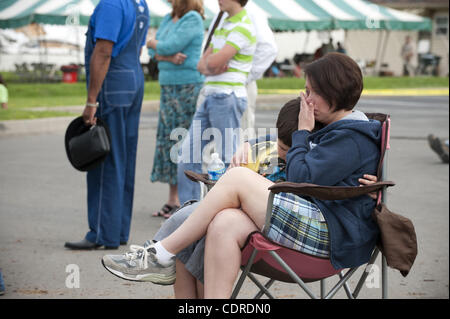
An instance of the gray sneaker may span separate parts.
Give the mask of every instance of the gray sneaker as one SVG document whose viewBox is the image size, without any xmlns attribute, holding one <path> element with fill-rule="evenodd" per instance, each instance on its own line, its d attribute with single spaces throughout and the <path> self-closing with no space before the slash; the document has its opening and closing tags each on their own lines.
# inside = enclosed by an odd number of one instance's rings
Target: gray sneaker
<svg viewBox="0 0 450 319">
<path fill-rule="evenodd" d="M 105 268 L 113 274 L 119 277 L 127 280 L 136 281 L 150 282 L 161 285 L 170 285 L 174 284 L 176 276 L 175 262 L 168 266 L 164 266 L 159 264 L 155 255 L 156 252 L 151 243 L 147 242 L 143 246 L 133 245 L 130 246 L 130 251 L 122 255 L 105 255 L 102 259 L 102 263 Z"/>
</svg>

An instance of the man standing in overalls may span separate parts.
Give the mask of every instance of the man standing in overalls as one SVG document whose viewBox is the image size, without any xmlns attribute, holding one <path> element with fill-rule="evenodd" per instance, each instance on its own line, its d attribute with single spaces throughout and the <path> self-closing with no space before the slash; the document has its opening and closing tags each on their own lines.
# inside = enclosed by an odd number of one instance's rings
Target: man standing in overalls
<svg viewBox="0 0 450 319">
<path fill-rule="evenodd" d="M 87 198 L 89 231 L 81 242 L 66 242 L 65 247 L 71 249 L 94 249 L 103 246 L 107 249 L 114 249 L 128 241 L 132 213 L 139 120 L 144 90 L 144 77 L 139 58 L 142 48 L 145 44 L 149 23 L 149 11 L 145 0 L 101 0 L 90 19 L 87 34 L 85 50 L 85 60 L 87 84 L 87 102 L 82 115 L 86 125 L 94 125 L 98 116 L 106 123 L 111 133 L 111 152 L 103 163 L 87 173 Z"/>
</svg>

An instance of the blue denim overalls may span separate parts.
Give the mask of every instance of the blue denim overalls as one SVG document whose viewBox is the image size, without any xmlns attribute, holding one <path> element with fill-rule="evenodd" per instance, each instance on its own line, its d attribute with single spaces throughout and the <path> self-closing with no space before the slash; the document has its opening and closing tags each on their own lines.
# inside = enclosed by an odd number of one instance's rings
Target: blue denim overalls
<svg viewBox="0 0 450 319">
<path fill-rule="evenodd" d="M 128 43 L 116 57 L 111 58 L 109 69 L 98 97 L 99 107 L 95 115 L 107 123 L 111 132 L 112 141 L 110 154 L 100 166 L 88 172 L 87 177 L 87 195 L 89 231 L 86 236 L 87 240 L 98 244 L 113 247 L 128 241 L 132 213 L 134 189 L 137 144 L 139 120 L 144 90 L 144 78 L 139 59 L 141 44 L 148 31 L 149 12 L 146 5 L 140 5 L 140 1 L 132 0 L 136 14 L 136 18 L 132 35 Z M 93 31 L 89 23 L 85 52 L 86 61 L 90 61 L 95 44 L 92 37 Z M 89 69 L 88 62 L 86 70 L 88 75 Z"/>
</svg>

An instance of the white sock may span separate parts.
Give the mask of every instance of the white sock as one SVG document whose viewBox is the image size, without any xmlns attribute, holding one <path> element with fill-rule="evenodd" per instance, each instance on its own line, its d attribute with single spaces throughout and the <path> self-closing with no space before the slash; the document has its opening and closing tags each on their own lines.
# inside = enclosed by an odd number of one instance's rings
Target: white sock
<svg viewBox="0 0 450 319">
<path fill-rule="evenodd" d="M 164 266 L 168 266 L 172 264 L 174 259 L 175 255 L 166 250 L 163 246 L 159 240 L 157 243 L 155 243 L 154 247 L 156 251 L 156 256 L 158 260 L 159 263 Z"/>
</svg>

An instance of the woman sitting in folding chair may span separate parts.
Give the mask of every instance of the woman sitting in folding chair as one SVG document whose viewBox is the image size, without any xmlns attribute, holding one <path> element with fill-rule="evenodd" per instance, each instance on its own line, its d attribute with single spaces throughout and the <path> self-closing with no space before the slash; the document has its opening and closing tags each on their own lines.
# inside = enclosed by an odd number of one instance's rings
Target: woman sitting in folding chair
<svg viewBox="0 0 450 319">
<path fill-rule="evenodd" d="M 287 154 L 287 180 L 293 182 L 304 182 L 322 185 L 357 186 L 359 177 L 366 173 L 375 174 L 379 157 L 379 122 L 368 120 L 362 112 L 353 111 L 362 91 L 362 76 L 358 65 L 345 54 L 332 53 L 306 66 L 306 96 L 302 93 L 301 108 L 298 118 L 298 130 L 292 134 L 292 145 Z M 237 167 L 228 171 L 216 184 L 181 226 L 169 236 L 156 244 L 134 250 L 124 255 L 128 263 L 118 262 L 117 256 L 104 256 L 103 261 L 106 268 L 116 274 L 126 272 L 127 268 L 140 268 L 145 270 L 144 280 L 165 284 L 175 277 L 174 255 L 206 234 L 205 263 L 205 298 L 229 298 L 240 268 L 241 250 L 249 233 L 261 229 L 264 224 L 269 193 L 268 188 L 274 183 L 248 169 Z M 377 239 L 378 229 L 370 216 L 376 203 L 370 197 L 364 196 L 342 201 L 324 201 L 280 193 L 276 195 L 269 234 L 269 238 L 283 245 L 311 255 L 327 258 L 335 269 L 351 267 L 367 262 Z M 313 133 L 315 120 L 323 123 L 325 127 Z"/>
</svg>

